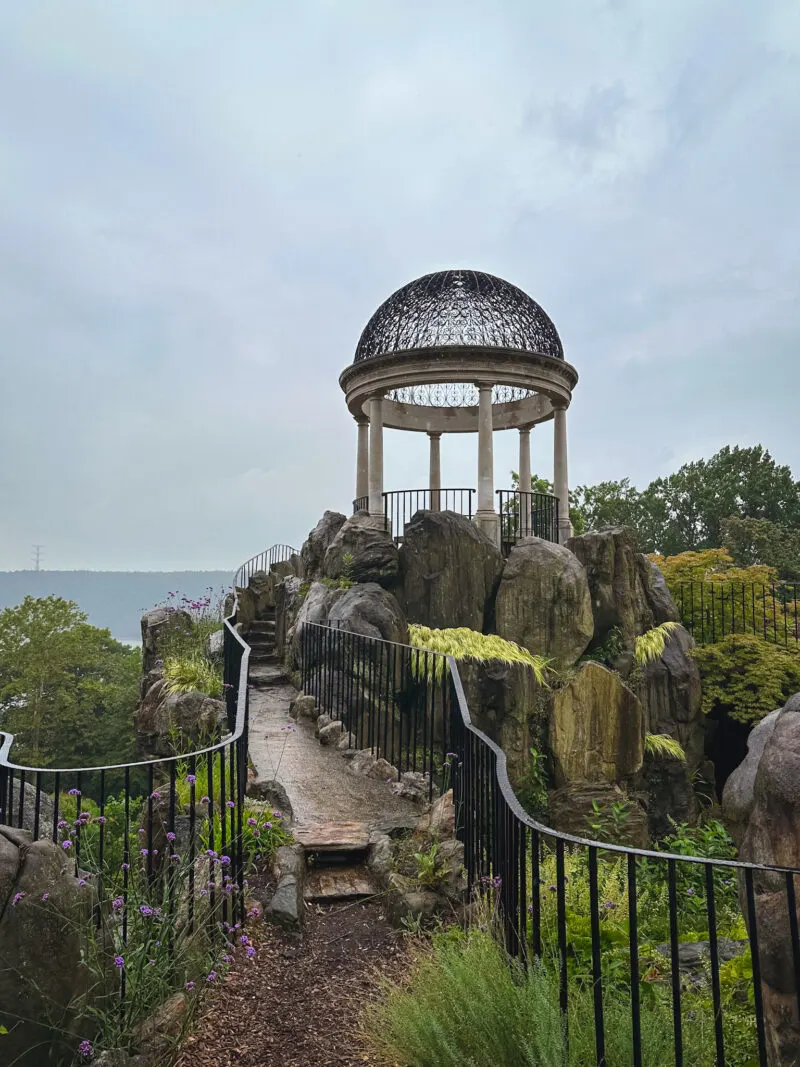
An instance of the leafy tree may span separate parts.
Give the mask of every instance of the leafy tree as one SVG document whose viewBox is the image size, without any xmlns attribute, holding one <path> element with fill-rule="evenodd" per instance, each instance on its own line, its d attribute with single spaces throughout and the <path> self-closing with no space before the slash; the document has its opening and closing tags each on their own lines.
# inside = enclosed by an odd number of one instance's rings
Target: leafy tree
<svg viewBox="0 0 800 1067">
<path fill-rule="evenodd" d="M 753 725 L 770 712 L 782 706 L 790 696 L 800 690 L 800 657 L 795 653 L 750 634 L 735 634 L 715 643 L 692 649 L 692 655 L 698 665 L 702 679 L 702 706 L 704 712 L 723 711 L 736 721 Z"/>
<path fill-rule="evenodd" d="M 125 761 L 133 755 L 133 719 L 141 666 L 141 653 L 115 641 L 109 631 L 89 625 L 86 614 L 73 602 L 56 597 L 36 598 L 28 596 L 20 605 L 0 611 L 0 728 L 16 735 L 12 755 L 14 762 L 38 765 L 87 765 Z"/>
<path fill-rule="evenodd" d="M 795 581 L 800 579 L 800 531 L 766 519 L 731 517 L 723 520 L 721 525 L 723 546 L 728 549 L 735 562 L 741 566 L 762 565 L 776 569 L 780 579 Z"/>
</svg>

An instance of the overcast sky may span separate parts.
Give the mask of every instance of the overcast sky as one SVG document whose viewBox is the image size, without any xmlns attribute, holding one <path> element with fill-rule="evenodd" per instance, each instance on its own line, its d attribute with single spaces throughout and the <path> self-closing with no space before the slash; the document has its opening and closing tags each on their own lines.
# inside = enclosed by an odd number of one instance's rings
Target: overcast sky
<svg viewBox="0 0 800 1067">
<path fill-rule="evenodd" d="M 232 567 L 274 542 L 300 543 L 325 507 L 346 511 L 354 494 L 356 432 L 337 383 L 373 310 L 400 285 L 431 270 L 462 266 L 498 274 L 530 293 L 551 315 L 580 378 L 569 415 L 570 481 L 576 485 L 629 475 L 638 486 L 729 443 L 763 443 L 800 478 L 800 318 L 800 5 L 794 0 L 562 0 L 423 0 L 161 1 L 0 0 L 0 570 L 27 567 L 35 541 L 48 568 L 153 569 Z M 427 437 L 386 433 L 386 489 L 426 485 Z M 443 484 L 476 485 L 477 442 L 474 437 L 443 438 Z M 517 454 L 516 434 L 502 433 L 495 440 L 495 485 L 505 487 Z M 533 431 L 533 469 L 552 474 L 552 428 Z"/>
</svg>

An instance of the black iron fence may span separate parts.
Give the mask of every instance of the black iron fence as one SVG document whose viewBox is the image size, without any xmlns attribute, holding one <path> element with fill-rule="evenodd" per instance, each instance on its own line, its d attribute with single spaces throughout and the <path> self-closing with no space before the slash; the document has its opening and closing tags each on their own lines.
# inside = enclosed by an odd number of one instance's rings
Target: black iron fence
<svg viewBox="0 0 800 1067">
<path fill-rule="evenodd" d="M 472 519 L 474 489 L 464 488 L 442 488 L 437 490 L 419 489 L 392 491 L 383 494 L 386 527 L 397 542 L 402 541 L 405 526 L 418 510 L 453 511 Z"/>
<path fill-rule="evenodd" d="M 269 571 L 273 565 L 290 560 L 292 556 L 299 555 L 299 551 L 288 545 L 278 544 L 250 559 L 237 570 L 234 580 L 235 587 L 243 588 L 254 573 Z"/>
<path fill-rule="evenodd" d="M 414 769 L 427 776 L 429 793 L 452 786 L 458 839 L 463 843 L 467 885 L 493 897 L 508 951 L 528 966 L 534 961 L 553 977 L 566 1047 L 572 1035 L 589 1026 L 595 1052 L 583 1062 L 606 1065 L 608 1044 L 626 1051 L 614 1061 L 641 1067 L 645 1063 L 758 1065 L 774 1064 L 791 1062 L 776 1050 L 781 1038 L 767 1023 L 765 997 L 773 1020 L 780 1000 L 781 1026 L 800 1017 L 800 944 L 796 898 L 798 871 L 610 844 L 556 831 L 529 816 L 509 784 L 504 751 L 473 725 L 456 663 L 452 658 L 309 623 L 301 633 L 303 689 L 313 694 L 324 711 L 343 722 L 353 747 L 368 748 L 391 763 L 397 776 Z M 687 939 L 699 964 L 686 974 L 682 950 Z"/>
<path fill-rule="evenodd" d="M 176 939 L 193 935 L 197 929 L 215 940 L 220 931 L 244 920 L 244 895 L 249 829 L 242 824 L 247 777 L 249 648 L 236 631 L 237 604 L 224 623 L 223 693 L 230 732 L 216 743 L 183 755 L 119 765 L 75 768 L 29 767 L 11 761 L 13 735 L 0 732 L 0 825 L 28 830 L 34 840 L 49 839 L 65 851 L 77 877 L 94 887 L 96 926 L 104 925 L 108 944 L 113 944 L 119 967 L 125 959 L 131 928 L 148 916 L 164 931 L 163 949 L 171 953 Z M 125 998 L 127 971 L 121 970 L 120 993 Z"/>
<path fill-rule="evenodd" d="M 517 491 L 497 490 L 501 531 L 501 544 L 506 555 L 519 539 L 527 537 L 536 537 L 556 543 L 559 541 L 558 512 L 558 498 L 549 494 Z"/>
<path fill-rule="evenodd" d="M 353 500 L 353 515 L 363 510 L 368 511 L 369 509 L 369 496 L 362 496 Z"/>
<path fill-rule="evenodd" d="M 794 648 L 800 647 L 800 583 L 764 583 L 706 580 L 673 582 L 670 587 L 679 609 L 682 623 L 693 636 L 698 644 L 714 643 L 732 634 L 752 634 L 770 642 Z"/>
</svg>

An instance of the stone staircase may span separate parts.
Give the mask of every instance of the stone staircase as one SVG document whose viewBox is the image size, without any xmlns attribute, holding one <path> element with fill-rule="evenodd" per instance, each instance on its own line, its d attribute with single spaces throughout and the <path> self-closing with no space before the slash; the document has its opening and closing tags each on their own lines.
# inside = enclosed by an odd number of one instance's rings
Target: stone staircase
<svg viewBox="0 0 800 1067">
<path fill-rule="evenodd" d="M 275 608 L 268 608 L 262 617 L 251 624 L 245 638 L 251 649 L 250 662 L 251 668 L 258 669 L 265 666 L 277 665 L 279 661 L 276 650 L 276 631 Z"/>
<path fill-rule="evenodd" d="M 378 890 L 373 874 L 368 866 L 371 843 L 369 830 L 362 823 L 329 823 L 306 827 L 296 827 L 293 832 L 295 844 L 302 850 L 303 866 L 303 899 L 309 903 L 328 903 L 339 900 L 373 896 Z"/>
</svg>

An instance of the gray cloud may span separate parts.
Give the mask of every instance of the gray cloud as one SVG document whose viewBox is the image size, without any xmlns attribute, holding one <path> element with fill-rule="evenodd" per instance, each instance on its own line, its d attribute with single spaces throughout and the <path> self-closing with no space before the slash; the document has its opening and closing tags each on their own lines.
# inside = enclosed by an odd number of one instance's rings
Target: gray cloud
<svg viewBox="0 0 800 1067">
<path fill-rule="evenodd" d="M 498 273 L 526 289 L 551 312 L 581 378 L 570 415 L 571 476 L 575 484 L 628 474 L 640 483 L 727 442 L 760 440 L 800 475 L 794 412 L 800 234 L 797 202 L 800 21 L 791 0 L 756 5 L 608 3 L 579 0 L 558 7 L 520 2 L 376 5 L 365 2 L 120 4 L 10 5 L 0 13 L 0 285 L 2 419 L 0 423 L 0 568 L 25 566 L 31 542 L 44 542 L 49 567 L 229 567 L 274 541 L 300 541 L 324 507 L 345 508 L 353 493 L 355 433 L 336 382 L 375 306 L 400 284 L 430 270 L 461 264 Z M 386 449 L 388 487 L 425 484 L 425 442 L 389 433 Z M 474 484 L 475 441 L 444 439 L 443 476 L 452 484 Z M 513 435 L 500 434 L 496 444 L 496 484 L 516 462 Z M 534 465 L 549 471 L 550 432 L 534 433 Z"/>
</svg>

